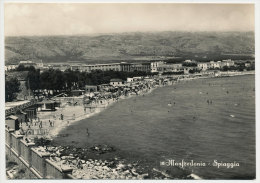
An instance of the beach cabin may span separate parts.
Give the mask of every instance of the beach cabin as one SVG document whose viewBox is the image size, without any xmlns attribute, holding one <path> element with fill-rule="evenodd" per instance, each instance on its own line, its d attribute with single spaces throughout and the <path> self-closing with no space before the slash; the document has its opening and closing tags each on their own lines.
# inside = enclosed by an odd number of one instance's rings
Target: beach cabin
<svg viewBox="0 0 260 183">
<path fill-rule="evenodd" d="M 93 85 L 85 85 L 85 92 L 88 93 L 93 92 L 97 92 L 97 86 Z"/>
<path fill-rule="evenodd" d="M 7 116 L 5 120 L 5 121 L 7 128 L 14 129 L 15 130 L 19 130 L 19 121 L 17 116 L 11 115 L 9 116 Z"/>
<path fill-rule="evenodd" d="M 85 90 L 72 90 L 70 93 L 71 96 L 80 96 L 84 94 Z"/>
<path fill-rule="evenodd" d="M 115 86 L 113 87 L 117 86 L 121 86 L 123 83 L 124 82 L 120 79 L 111 79 L 110 81 L 110 85 Z"/>
<path fill-rule="evenodd" d="M 142 77 L 133 77 L 133 81 L 141 81 L 142 79 Z"/>
<path fill-rule="evenodd" d="M 134 79 L 132 78 L 127 78 L 127 83 L 130 83 L 134 81 Z"/>
<path fill-rule="evenodd" d="M 26 122 L 27 120 L 27 113 L 21 110 L 18 110 L 14 113 L 17 118 L 18 116 L 18 121 L 21 122 Z"/>
<path fill-rule="evenodd" d="M 44 100 L 42 101 L 37 103 L 38 109 L 40 111 L 55 111 L 55 105 L 56 107 L 55 101 L 48 100 Z"/>
</svg>

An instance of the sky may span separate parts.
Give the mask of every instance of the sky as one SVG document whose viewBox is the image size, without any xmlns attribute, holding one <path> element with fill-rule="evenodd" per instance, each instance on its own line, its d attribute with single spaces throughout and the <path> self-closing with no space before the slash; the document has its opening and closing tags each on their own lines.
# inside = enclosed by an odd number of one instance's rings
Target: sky
<svg viewBox="0 0 260 183">
<path fill-rule="evenodd" d="M 254 31 L 254 4 L 194 4 L 188 3 L 184 4 L 172 3 L 135 3 L 129 4 L 107 3 L 109 4 L 101 3 L 69 3 L 65 4 L 53 3 L 5 3 L 4 10 L 4 26 L 5 36 L 14 36 L 53 35 L 73 35 L 110 33 L 133 32 L 143 32 L 148 31 L 152 32 L 159 31 Z"/>
</svg>

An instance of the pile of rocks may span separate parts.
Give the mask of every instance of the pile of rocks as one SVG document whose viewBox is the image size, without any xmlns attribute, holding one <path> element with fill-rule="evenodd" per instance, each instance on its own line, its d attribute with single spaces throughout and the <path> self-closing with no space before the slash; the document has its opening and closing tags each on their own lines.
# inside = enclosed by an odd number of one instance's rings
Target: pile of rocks
<svg viewBox="0 0 260 183">
<path fill-rule="evenodd" d="M 111 164 L 112 164 L 116 163 L 112 161 L 111 162 L 99 160 L 94 160 L 90 159 L 87 161 L 82 161 L 82 165 L 83 167 L 84 168 L 80 169 L 76 167 L 73 167 L 73 176 L 77 178 L 78 179 L 144 179 L 148 177 L 148 174 L 141 174 L 137 173 L 135 168 L 130 164 L 126 165 L 119 161 L 114 168 L 111 168 Z"/>
<path fill-rule="evenodd" d="M 96 145 L 98 146 L 94 146 L 89 149 L 93 151 L 94 152 L 98 152 L 96 153 L 103 154 L 108 152 L 112 152 L 116 150 L 114 148 L 107 145 Z"/>
<path fill-rule="evenodd" d="M 14 166 L 10 169 L 6 171 L 7 177 L 9 179 L 13 179 L 17 173 L 18 169 L 18 165 Z"/>
<path fill-rule="evenodd" d="M 38 147 L 38 150 L 47 152 L 51 154 L 51 160 L 60 167 L 67 166 L 71 167 L 73 170 L 72 175 L 78 179 L 143 179 L 148 178 L 148 174 L 142 174 L 138 173 L 135 167 L 137 164 L 131 165 L 133 164 L 125 164 L 124 161 L 115 158 L 111 160 L 97 160 L 87 159 L 86 152 L 95 152 L 99 154 L 107 153 L 108 152 L 115 151 L 115 149 L 106 145 L 100 145 L 87 148 L 78 148 L 70 146 L 64 147 L 59 146 L 57 147 L 53 146 L 45 147 Z"/>
<path fill-rule="evenodd" d="M 61 147 L 63 146 L 54 147 L 56 146 L 41 147 L 37 147 L 38 151 L 49 153 L 51 154 L 51 160 L 56 164 L 61 167 L 69 167 L 73 169 L 72 176 L 78 179 L 147 179 L 151 178 L 156 179 L 172 179 L 172 177 L 165 172 L 154 169 L 149 171 L 148 167 L 139 166 L 139 162 L 126 163 L 125 161 L 119 158 L 114 158 L 103 160 L 97 160 L 89 159 L 88 153 L 93 153 L 98 155 L 109 152 L 115 151 L 114 147 L 110 147 L 105 145 L 99 145 L 91 147 L 81 148 L 71 146 Z"/>
</svg>

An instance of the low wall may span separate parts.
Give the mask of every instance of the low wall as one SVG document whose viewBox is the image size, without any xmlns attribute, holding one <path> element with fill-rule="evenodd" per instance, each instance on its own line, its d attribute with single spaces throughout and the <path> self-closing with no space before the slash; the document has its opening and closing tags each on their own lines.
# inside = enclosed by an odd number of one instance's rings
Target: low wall
<svg viewBox="0 0 260 183">
<path fill-rule="evenodd" d="M 20 163 L 25 167 L 29 169 L 33 176 L 31 177 L 42 179 L 50 178 L 55 179 L 70 179 L 74 178 L 72 175 L 72 168 L 62 168 L 56 165 L 55 163 L 50 160 L 50 155 L 48 152 L 42 151 L 37 151 L 37 150 L 34 143 L 27 143 L 27 142 L 23 140 L 24 135 L 17 135 L 15 134 L 13 129 L 7 129 L 5 130 L 6 144 L 6 154 L 16 161 L 18 163 Z"/>
</svg>

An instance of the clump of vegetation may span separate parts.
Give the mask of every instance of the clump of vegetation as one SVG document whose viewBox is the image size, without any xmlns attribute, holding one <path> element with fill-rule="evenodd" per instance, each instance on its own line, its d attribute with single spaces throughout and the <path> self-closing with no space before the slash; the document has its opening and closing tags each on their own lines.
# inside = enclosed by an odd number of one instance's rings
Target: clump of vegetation
<svg viewBox="0 0 260 183">
<path fill-rule="evenodd" d="M 8 102 L 9 102 L 15 99 L 17 95 L 17 93 L 21 90 L 19 89 L 20 83 L 17 78 L 12 78 L 7 80 L 5 80 L 5 101 Z"/>
<path fill-rule="evenodd" d="M 39 137 L 41 138 L 35 137 L 34 140 L 35 145 L 38 146 L 46 146 L 50 145 L 51 141 L 52 140 L 45 138 L 47 137 Z"/>
</svg>

